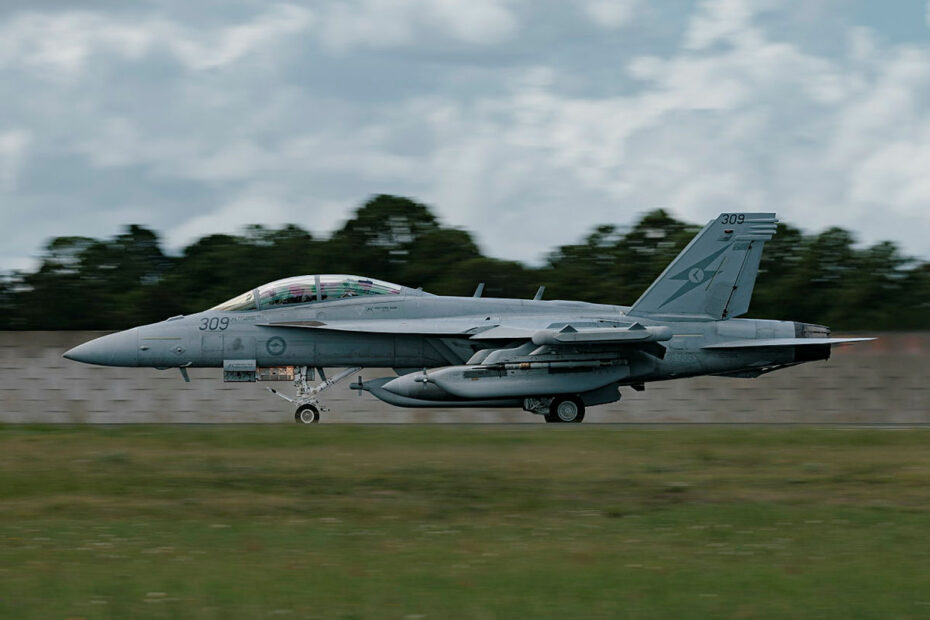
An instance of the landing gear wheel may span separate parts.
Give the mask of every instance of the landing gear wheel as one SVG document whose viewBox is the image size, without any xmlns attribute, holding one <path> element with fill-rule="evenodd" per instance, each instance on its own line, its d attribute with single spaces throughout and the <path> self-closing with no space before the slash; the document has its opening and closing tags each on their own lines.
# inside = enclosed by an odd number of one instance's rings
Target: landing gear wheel
<svg viewBox="0 0 930 620">
<path fill-rule="evenodd" d="M 584 418 L 585 412 L 585 408 L 582 402 L 578 397 L 572 396 L 563 396 L 554 398 L 551 404 L 549 413 L 545 415 L 546 422 L 551 423 L 580 423 Z"/>
<path fill-rule="evenodd" d="M 295 422 L 301 424 L 307 424 L 318 423 L 320 419 L 320 414 L 317 408 L 312 405 L 304 405 L 299 407 L 295 413 Z"/>
</svg>

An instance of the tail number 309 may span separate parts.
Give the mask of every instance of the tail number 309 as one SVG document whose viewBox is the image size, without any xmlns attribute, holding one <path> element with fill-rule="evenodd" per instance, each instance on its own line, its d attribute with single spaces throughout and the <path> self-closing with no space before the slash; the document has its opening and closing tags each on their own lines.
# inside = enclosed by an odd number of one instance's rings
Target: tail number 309
<svg viewBox="0 0 930 620">
<path fill-rule="evenodd" d="M 229 317 L 223 317 L 221 318 L 217 317 L 205 318 L 200 319 L 200 323 L 199 330 L 220 331 L 227 329 L 229 325 Z"/>
</svg>

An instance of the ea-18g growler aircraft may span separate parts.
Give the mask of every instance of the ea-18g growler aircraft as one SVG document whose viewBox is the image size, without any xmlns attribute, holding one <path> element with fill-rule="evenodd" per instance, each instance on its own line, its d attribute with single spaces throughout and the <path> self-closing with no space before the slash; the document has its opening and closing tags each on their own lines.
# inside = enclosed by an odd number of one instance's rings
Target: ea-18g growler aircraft
<svg viewBox="0 0 930 620">
<path fill-rule="evenodd" d="M 381 400 L 400 407 L 513 407 L 544 416 L 548 423 L 582 422 L 587 407 L 619 401 L 621 386 L 641 391 L 648 382 L 705 375 L 749 378 L 804 362 L 829 359 L 832 345 L 860 341 L 868 338 L 831 338 L 827 327 L 790 321 L 735 318 L 747 312 L 764 245 L 777 230 L 774 213 L 725 213 L 708 223 L 631 307 L 542 299 L 542 288 L 533 300 L 482 298 L 480 286 L 473 297 L 436 296 L 421 290 L 352 275 L 312 275 L 293 277 L 265 284 L 206 311 L 103 336 L 65 352 L 65 358 L 92 364 L 179 369 L 186 381 L 188 367 L 223 367 L 225 381 L 293 380 L 297 391 L 293 398 L 272 390 L 296 406 L 295 421 L 317 423 L 322 409 L 320 393 L 363 367 L 393 368 L 397 375 L 356 383 L 350 387 L 366 391 Z M 344 371 L 327 379 L 322 368 L 345 367 Z"/>
</svg>

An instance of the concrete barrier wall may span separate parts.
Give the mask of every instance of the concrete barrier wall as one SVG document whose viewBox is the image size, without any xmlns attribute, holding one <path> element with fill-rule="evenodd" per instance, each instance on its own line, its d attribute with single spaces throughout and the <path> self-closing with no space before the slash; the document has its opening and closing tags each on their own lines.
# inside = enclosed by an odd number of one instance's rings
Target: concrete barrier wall
<svg viewBox="0 0 930 620">
<path fill-rule="evenodd" d="M 698 378 L 648 384 L 643 394 L 624 387 L 621 402 L 590 409 L 586 422 L 705 422 L 930 423 L 930 333 L 879 333 L 879 341 L 837 348 L 831 360 L 785 369 L 756 379 Z M 292 393 L 289 383 L 223 383 L 221 369 L 191 369 L 191 383 L 184 383 L 177 370 L 124 369 L 89 366 L 60 358 L 63 351 L 105 332 L 0 332 L 0 422 L 122 423 L 127 422 L 293 422 L 291 405 L 265 391 L 267 385 Z M 412 410 L 393 408 L 364 393 L 360 395 L 349 390 L 347 380 L 326 392 L 324 402 L 333 411 L 323 415 L 323 422 L 542 422 L 541 417 L 514 410 L 434 409 Z M 368 369 L 360 373 L 366 378 L 393 375 L 391 370 Z"/>
</svg>

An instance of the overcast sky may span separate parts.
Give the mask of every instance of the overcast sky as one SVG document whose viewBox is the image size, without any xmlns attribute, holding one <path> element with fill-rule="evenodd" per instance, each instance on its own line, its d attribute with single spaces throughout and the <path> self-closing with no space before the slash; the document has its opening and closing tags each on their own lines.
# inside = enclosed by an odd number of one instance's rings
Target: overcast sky
<svg viewBox="0 0 930 620">
<path fill-rule="evenodd" d="M 643 211 L 661 207 L 695 223 L 729 210 L 772 211 L 809 232 L 840 224 L 866 243 L 891 238 L 911 254 L 930 259 L 930 7 L 926 0 L 711 0 L 704 2 L 633 0 L 355 0 L 276 3 L 265 0 L 170 2 L 4 0 L 0 5 L 0 269 L 30 268 L 48 238 L 63 235 L 112 236 L 125 224 L 141 223 L 159 230 L 171 250 L 210 233 L 235 231 L 252 222 L 272 226 L 293 222 L 322 235 L 339 226 L 372 193 L 409 195 L 433 206 L 446 224 L 469 229 L 489 255 L 535 262 L 556 245 L 577 241 L 597 223 L 629 224 Z"/>
</svg>

